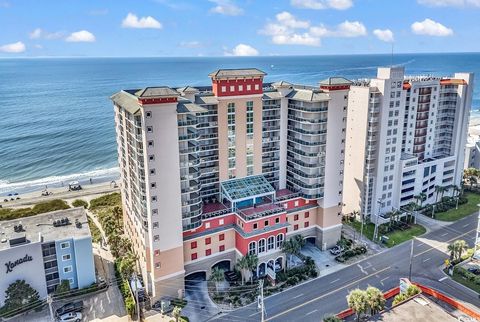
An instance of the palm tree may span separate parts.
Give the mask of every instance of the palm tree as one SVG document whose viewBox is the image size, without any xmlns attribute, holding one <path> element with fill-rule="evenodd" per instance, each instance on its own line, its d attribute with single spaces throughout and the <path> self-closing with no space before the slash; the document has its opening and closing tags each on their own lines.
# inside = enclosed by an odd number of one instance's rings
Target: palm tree
<svg viewBox="0 0 480 322">
<path fill-rule="evenodd" d="M 219 267 L 214 267 L 209 278 L 209 280 L 215 283 L 215 288 L 217 295 L 218 293 L 218 288 L 220 283 L 224 281 L 225 281 L 224 271 L 218 268 Z"/>
<path fill-rule="evenodd" d="M 286 254 L 287 258 L 286 268 L 287 270 L 291 267 L 290 266 L 292 255 L 297 253 L 297 246 L 298 246 L 293 240 L 293 238 L 283 242 L 282 247 L 282 251 Z"/>
<path fill-rule="evenodd" d="M 365 291 L 358 289 L 354 289 L 348 294 L 347 299 L 348 305 L 355 313 L 356 317 L 356 321 L 360 321 L 361 314 L 366 312 L 368 307 L 367 300 L 367 296 Z"/>
<path fill-rule="evenodd" d="M 258 264 L 258 256 L 255 254 L 249 254 L 251 255 L 247 255 L 248 271 L 249 269 L 250 279 L 251 284 L 253 281 L 253 276 L 252 271 L 257 268 Z"/>
<path fill-rule="evenodd" d="M 384 309 L 385 305 L 385 299 L 382 292 L 377 288 L 370 286 L 366 289 L 367 304 L 370 309 L 370 313 L 372 316 L 376 314 L 380 311 Z"/>
<path fill-rule="evenodd" d="M 172 313 L 173 317 L 174 317 L 176 322 L 179 322 L 180 316 L 181 318 L 181 314 L 182 308 L 179 306 L 175 306 Z"/>
<path fill-rule="evenodd" d="M 250 268 L 249 264 L 247 255 L 242 257 L 238 260 L 236 265 L 240 272 L 241 274 L 242 284 L 243 286 L 247 278 L 249 278 L 249 273 L 251 274 Z"/>
<path fill-rule="evenodd" d="M 414 196 L 414 198 L 417 202 L 417 203 L 421 209 L 423 205 L 423 203 L 426 199 L 427 198 L 426 194 L 422 192 L 422 193 L 419 194 Z"/>
<path fill-rule="evenodd" d="M 412 212 L 416 211 L 418 206 L 415 202 L 409 202 L 405 207 L 406 210 L 407 208 L 408 218 L 409 223 L 411 220 Z"/>
<path fill-rule="evenodd" d="M 443 198 L 443 196 L 445 192 L 448 188 L 444 186 L 440 186 L 436 185 L 435 187 L 436 197 L 436 203 L 438 203 L 438 197 L 440 194 L 440 202 Z"/>
<path fill-rule="evenodd" d="M 457 240 L 456 242 L 455 240 L 457 253 L 457 258 L 460 259 L 462 258 L 462 253 L 467 250 L 468 250 L 468 245 L 465 240 Z"/>
</svg>

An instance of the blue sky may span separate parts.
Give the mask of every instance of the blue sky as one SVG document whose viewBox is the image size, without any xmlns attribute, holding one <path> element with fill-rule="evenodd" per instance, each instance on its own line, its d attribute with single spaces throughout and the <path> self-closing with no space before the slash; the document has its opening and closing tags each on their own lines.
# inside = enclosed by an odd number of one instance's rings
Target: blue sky
<svg viewBox="0 0 480 322">
<path fill-rule="evenodd" d="M 73 56 L 161 56 L 294 55 L 349 54 L 382 53 L 390 52 L 392 44 L 396 53 L 435 52 L 480 52 L 480 0 L 278 0 L 194 0 L 12 0 L 0 0 L 0 57 Z"/>
</svg>

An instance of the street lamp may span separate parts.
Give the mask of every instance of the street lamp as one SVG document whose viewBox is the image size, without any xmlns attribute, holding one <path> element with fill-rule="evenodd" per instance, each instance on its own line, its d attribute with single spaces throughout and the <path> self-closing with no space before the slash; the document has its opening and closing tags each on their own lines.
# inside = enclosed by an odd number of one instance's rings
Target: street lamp
<svg viewBox="0 0 480 322">
<path fill-rule="evenodd" d="M 377 203 L 379 204 L 379 208 L 377 214 L 375 224 L 374 237 L 373 235 L 374 242 L 378 237 L 378 221 L 381 211 L 381 209 L 383 205 L 383 199 L 378 198 Z"/>
<path fill-rule="evenodd" d="M 414 242 L 416 238 L 415 236 L 414 236 L 411 242 L 410 260 L 409 267 L 409 279 L 411 282 L 412 272 L 413 257 L 414 249 Z"/>
<path fill-rule="evenodd" d="M 479 207 L 479 211 L 477 219 L 477 227 L 475 243 L 474 250 L 474 256 L 476 256 L 477 252 L 478 245 L 480 244 L 480 204 L 477 204 L 477 207 Z"/>
</svg>

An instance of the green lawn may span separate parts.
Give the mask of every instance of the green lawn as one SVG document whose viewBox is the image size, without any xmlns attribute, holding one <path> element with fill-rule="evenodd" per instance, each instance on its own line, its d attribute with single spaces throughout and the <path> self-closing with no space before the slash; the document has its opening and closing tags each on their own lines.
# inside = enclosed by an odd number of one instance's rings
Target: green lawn
<svg viewBox="0 0 480 322">
<path fill-rule="evenodd" d="M 435 219 L 443 221 L 455 221 L 462 218 L 472 214 L 478 210 L 478 206 L 476 205 L 480 203 L 480 195 L 473 193 L 466 193 L 465 195 L 469 201 L 461 206 L 460 204 L 458 209 L 451 209 L 445 212 L 435 214 Z"/>
<path fill-rule="evenodd" d="M 388 247 L 392 247 L 406 241 L 411 239 L 415 236 L 423 235 L 427 230 L 422 226 L 417 224 L 413 224 L 409 229 L 402 231 L 398 230 L 391 233 L 385 235 L 390 238 L 386 245 Z M 373 239 L 373 237 L 375 226 L 372 222 L 367 224 L 364 224 L 364 228 L 363 232 L 364 236 L 371 240 Z M 361 226 L 360 222 L 356 221 L 348 224 L 360 233 Z"/>
<path fill-rule="evenodd" d="M 418 236 L 423 234 L 427 231 L 426 230 L 423 226 L 417 224 L 413 224 L 410 228 L 403 231 L 398 230 L 388 234 L 386 235 L 389 237 L 389 241 L 386 243 L 387 247 L 392 247 L 399 244 L 411 239 L 415 236 Z"/>
<path fill-rule="evenodd" d="M 454 271 L 453 276 L 451 276 L 453 280 L 473 290 L 478 293 L 480 293 L 480 285 L 477 284 L 469 280 L 458 274 Z"/>
</svg>

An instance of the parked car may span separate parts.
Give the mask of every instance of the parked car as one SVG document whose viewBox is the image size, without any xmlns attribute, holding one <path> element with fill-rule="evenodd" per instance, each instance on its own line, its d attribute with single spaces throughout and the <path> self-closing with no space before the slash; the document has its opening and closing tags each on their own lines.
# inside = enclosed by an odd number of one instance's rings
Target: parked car
<svg viewBox="0 0 480 322">
<path fill-rule="evenodd" d="M 67 313 L 78 313 L 82 311 L 84 307 L 83 302 L 84 301 L 74 301 L 76 302 L 71 302 L 64 305 L 56 310 L 56 312 L 57 316 L 61 316 L 66 314 Z"/>
<path fill-rule="evenodd" d="M 338 255 L 342 252 L 344 251 L 344 247 L 340 246 L 341 245 L 337 245 L 335 246 L 330 249 L 330 253 L 333 255 Z"/>
<path fill-rule="evenodd" d="M 480 269 L 476 267 L 471 267 L 467 269 L 469 270 L 468 271 L 476 275 L 480 275 Z"/>
<path fill-rule="evenodd" d="M 65 322 L 80 322 L 82 319 L 82 314 L 78 312 L 72 312 L 61 315 L 58 319 L 58 321 Z"/>
</svg>

